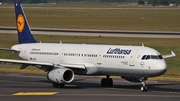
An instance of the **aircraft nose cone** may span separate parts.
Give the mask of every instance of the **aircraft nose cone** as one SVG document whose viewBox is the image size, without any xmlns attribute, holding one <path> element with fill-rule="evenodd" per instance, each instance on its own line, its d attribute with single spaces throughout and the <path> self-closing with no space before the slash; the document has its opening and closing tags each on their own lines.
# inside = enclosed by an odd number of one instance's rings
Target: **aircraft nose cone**
<svg viewBox="0 0 180 101">
<path fill-rule="evenodd" d="M 163 61 L 157 64 L 157 71 L 159 75 L 161 75 L 165 73 L 167 69 L 167 65 L 165 61 Z"/>
</svg>

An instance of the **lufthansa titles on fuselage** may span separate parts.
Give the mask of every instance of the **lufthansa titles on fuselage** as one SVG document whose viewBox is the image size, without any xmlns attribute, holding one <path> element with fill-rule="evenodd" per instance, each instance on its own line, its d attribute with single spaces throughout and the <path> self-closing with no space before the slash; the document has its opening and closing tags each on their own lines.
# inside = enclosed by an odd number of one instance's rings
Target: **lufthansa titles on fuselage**
<svg viewBox="0 0 180 101">
<path fill-rule="evenodd" d="M 116 48 L 112 49 L 114 48 L 109 48 L 109 51 L 108 49 L 107 54 L 121 54 L 128 55 L 132 52 L 131 51 L 130 49 L 124 49 Z"/>
<path fill-rule="evenodd" d="M 40 49 L 38 49 L 33 48 L 33 49 L 30 50 L 34 51 L 40 51 Z"/>
</svg>

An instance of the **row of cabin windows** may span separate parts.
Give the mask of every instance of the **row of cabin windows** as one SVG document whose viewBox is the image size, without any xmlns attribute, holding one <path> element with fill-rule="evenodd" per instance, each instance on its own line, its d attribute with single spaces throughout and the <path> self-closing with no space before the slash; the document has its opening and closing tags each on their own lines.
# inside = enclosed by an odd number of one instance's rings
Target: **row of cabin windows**
<svg viewBox="0 0 180 101">
<path fill-rule="evenodd" d="M 77 56 L 81 57 L 79 56 L 84 57 L 97 57 L 97 54 L 86 54 L 72 53 L 64 53 L 64 56 Z M 30 54 L 44 55 L 59 55 L 59 53 L 55 52 L 30 52 Z M 125 56 L 121 56 L 111 55 L 103 55 L 103 58 L 125 58 Z"/>
<path fill-rule="evenodd" d="M 84 57 L 97 57 L 97 55 L 95 54 L 84 54 Z"/>
<path fill-rule="evenodd" d="M 64 53 L 64 56 L 77 56 L 81 57 L 79 56 L 84 57 L 97 57 L 97 54 L 86 54 L 72 53 Z M 125 56 L 121 56 L 111 55 L 103 55 L 103 58 L 125 58 Z"/>
<path fill-rule="evenodd" d="M 125 56 L 121 56 L 111 55 L 103 55 L 103 58 L 125 58 Z"/>
<path fill-rule="evenodd" d="M 30 52 L 30 54 L 43 55 L 59 55 L 59 53 L 55 52 Z"/>
<path fill-rule="evenodd" d="M 81 56 L 81 54 L 75 53 L 64 53 L 64 56 Z"/>
<path fill-rule="evenodd" d="M 81 57 L 79 56 L 84 57 L 97 57 L 97 55 L 95 54 L 85 54 L 73 53 L 64 53 L 64 56 L 77 56 Z"/>
</svg>

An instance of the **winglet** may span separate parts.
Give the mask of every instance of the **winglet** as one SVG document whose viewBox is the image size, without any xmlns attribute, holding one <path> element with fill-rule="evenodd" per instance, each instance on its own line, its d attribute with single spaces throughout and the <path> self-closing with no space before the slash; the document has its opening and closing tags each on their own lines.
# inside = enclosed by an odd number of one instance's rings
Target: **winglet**
<svg viewBox="0 0 180 101">
<path fill-rule="evenodd" d="M 171 50 L 172 55 L 176 56 L 176 54 L 172 51 Z"/>
<path fill-rule="evenodd" d="M 16 21 L 17 30 L 18 34 L 18 38 L 19 44 L 26 43 L 36 43 L 36 41 L 31 33 L 31 31 L 27 20 L 24 12 L 22 8 L 20 3 L 19 2 L 15 2 L 14 5 L 15 9 Z"/>
<path fill-rule="evenodd" d="M 177 55 L 172 51 L 171 50 L 171 54 L 167 55 L 163 55 L 163 58 L 167 58 L 174 57 Z"/>
</svg>

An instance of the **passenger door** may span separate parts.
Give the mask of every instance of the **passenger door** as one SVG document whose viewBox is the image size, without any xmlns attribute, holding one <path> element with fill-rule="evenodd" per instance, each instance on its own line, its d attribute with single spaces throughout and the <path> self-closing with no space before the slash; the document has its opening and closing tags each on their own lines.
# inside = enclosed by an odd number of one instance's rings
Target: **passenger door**
<svg viewBox="0 0 180 101">
<path fill-rule="evenodd" d="M 135 66 L 135 58 L 138 51 L 139 50 L 133 50 L 132 54 L 130 54 L 129 66 Z"/>
</svg>

